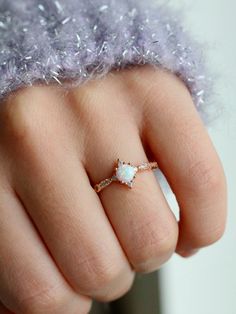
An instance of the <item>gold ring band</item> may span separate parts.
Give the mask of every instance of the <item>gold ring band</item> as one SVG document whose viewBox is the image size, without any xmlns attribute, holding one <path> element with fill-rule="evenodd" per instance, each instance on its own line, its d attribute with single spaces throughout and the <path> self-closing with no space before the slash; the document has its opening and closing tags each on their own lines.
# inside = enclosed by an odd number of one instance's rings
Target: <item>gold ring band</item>
<svg viewBox="0 0 236 314">
<path fill-rule="evenodd" d="M 117 164 L 114 170 L 114 174 L 109 178 L 103 180 L 98 183 L 94 185 L 94 190 L 98 193 L 113 182 L 117 182 L 125 185 L 132 189 L 134 181 L 136 177 L 137 172 L 143 171 L 146 170 L 153 170 L 158 168 L 158 166 L 157 162 L 145 162 L 140 165 L 136 166 L 131 164 L 132 163 L 127 163 L 118 159 Z"/>
</svg>

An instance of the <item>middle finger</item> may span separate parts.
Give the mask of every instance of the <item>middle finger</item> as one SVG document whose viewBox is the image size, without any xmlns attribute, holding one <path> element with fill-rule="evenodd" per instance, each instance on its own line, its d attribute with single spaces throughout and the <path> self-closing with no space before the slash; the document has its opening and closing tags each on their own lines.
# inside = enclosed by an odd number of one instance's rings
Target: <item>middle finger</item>
<svg viewBox="0 0 236 314">
<path fill-rule="evenodd" d="M 40 133 L 40 140 L 36 139 L 30 141 L 32 146 L 25 149 L 25 144 L 21 144 L 18 154 L 20 163 L 17 167 L 15 179 L 16 190 L 29 214 L 33 220 L 56 262 L 64 275 L 75 290 L 82 294 L 104 301 L 109 301 L 118 297 L 129 289 L 133 279 L 133 273 L 125 256 L 104 212 L 99 199 L 90 184 L 86 173 L 77 155 L 73 150 L 68 153 L 62 142 L 61 144 L 44 141 L 44 134 Z M 43 148 L 45 153 L 40 154 Z"/>
</svg>

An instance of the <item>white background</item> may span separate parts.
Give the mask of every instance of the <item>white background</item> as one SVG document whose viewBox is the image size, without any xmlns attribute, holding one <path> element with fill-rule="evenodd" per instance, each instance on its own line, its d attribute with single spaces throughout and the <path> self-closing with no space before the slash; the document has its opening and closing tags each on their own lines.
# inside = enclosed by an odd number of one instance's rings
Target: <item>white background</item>
<svg viewBox="0 0 236 314">
<path fill-rule="evenodd" d="M 185 260 L 175 255 L 162 270 L 162 289 L 164 314 L 236 314 L 236 196 L 236 73 L 236 0 L 171 0 L 171 3 L 187 10 L 187 25 L 199 39 L 210 44 L 211 48 L 209 52 L 211 62 L 221 75 L 218 85 L 219 100 L 224 104 L 224 111 L 217 124 L 211 127 L 210 135 L 223 162 L 228 180 L 229 196 L 229 208 L 228 223 L 226 233 L 222 240 L 211 247 L 203 249 L 197 256 Z M 170 201 L 174 207 L 174 202 Z"/>
</svg>

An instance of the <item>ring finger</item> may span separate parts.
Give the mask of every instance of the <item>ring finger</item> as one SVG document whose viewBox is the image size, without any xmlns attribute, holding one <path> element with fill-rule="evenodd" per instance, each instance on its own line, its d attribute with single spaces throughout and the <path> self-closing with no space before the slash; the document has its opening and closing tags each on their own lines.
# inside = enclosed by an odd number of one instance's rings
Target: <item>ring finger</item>
<svg viewBox="0 0 236 314">
<path fill-rule="evenodd" d="M 131 264 L 136 271 L 145 272 L 149 272 L 155 270 L 171 256 L 175 249 L 178 236 L 178 228 L 176 220 L 169 207 L 152 171 L 145 171 L 141 173 L 137 173 L 134 183 L 134 187 L 130 189 L 126 186 L 119 185 L 115 182 L 101 191 L 100 196 L 102 203 L 120 242 Z M 93 136 L 89 137 L 93 139 L 93 144 L 87 146 L 93 150 L 88 150 L 86 158 L 87 162 L 86 167 L 92 182 L 94 184 L 107 177 L 111 177 L 112 167 L 117 158 L 135 165 L 148 161 L 142 144 L 137 127 L 131 122 L 122 116 L 122 129 L 119 123 L 113 123 L 104 119 L 103 128 L 101 132 L 94 132 Z M 92 156 L 97 156 L 96 161 Z"/>
</svg>

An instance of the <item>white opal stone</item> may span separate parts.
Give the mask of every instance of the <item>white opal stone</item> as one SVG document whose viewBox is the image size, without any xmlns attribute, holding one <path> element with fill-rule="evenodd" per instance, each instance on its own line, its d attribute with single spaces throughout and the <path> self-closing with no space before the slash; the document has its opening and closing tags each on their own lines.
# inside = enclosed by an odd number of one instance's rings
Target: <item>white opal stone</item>
<svg viewBox="0 0 236 314">
<path fill-rule="evenodd" d="M 137 171 L 137 168 L 127 164 L 119 163 L 118 166 L 116 173 L 116 176 L 119 181 L 123 182 L 128 184 L 129 183 L 132 181 Z"/>
</svg>

